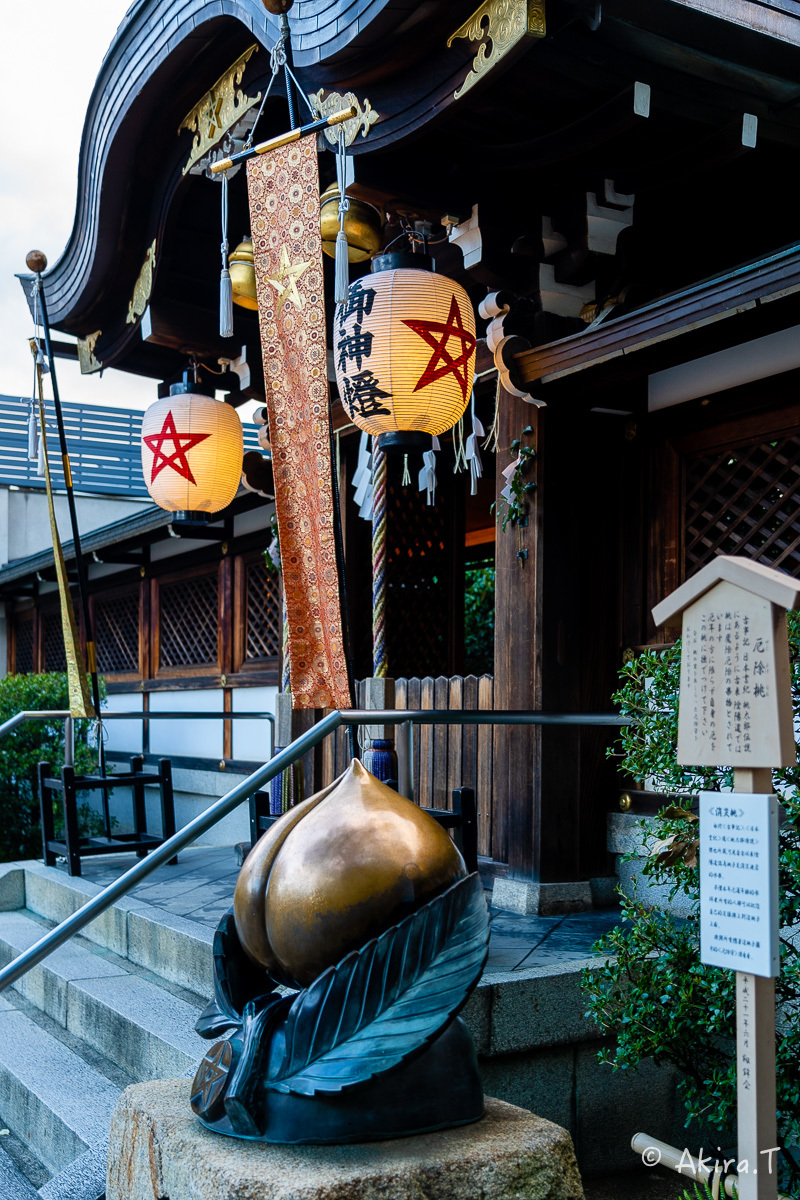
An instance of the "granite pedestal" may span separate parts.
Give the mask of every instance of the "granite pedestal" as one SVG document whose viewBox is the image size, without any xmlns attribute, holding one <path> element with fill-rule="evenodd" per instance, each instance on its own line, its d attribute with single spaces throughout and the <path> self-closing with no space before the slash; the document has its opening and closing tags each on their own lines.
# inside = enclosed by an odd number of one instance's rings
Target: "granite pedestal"
<svg viewBox="0 0 800 1200">
<path fill-rule="evenodd" d="M 189 1081 L 169 1080 L 133 1085 L 123 1093 L 112 1119 L 106 1200 L 421 1200 L 583 1200 L 584 1196 L 569 1132 L 518 1107 L 487 1097 L 485 1117 L 477 1123 L 411 1138 L 342 1146 L 294 1146 L 268 1145 L 219 1136 L 203 1128 L 189 1107 Z"/>
</svg>

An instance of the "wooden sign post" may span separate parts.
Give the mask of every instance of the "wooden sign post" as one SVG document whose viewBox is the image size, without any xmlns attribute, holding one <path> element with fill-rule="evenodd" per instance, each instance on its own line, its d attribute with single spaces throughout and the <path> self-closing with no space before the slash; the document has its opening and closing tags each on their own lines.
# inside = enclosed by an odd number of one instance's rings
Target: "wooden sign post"
<svg viewBox="0 0 800 1200">
<path fill-rule="evenodd" d="M 775 1200 L 777 1193 L 775 1045 L 775 977 L 780 973 L 777 868 L 778 861 L 777 800 L 772 793 L 772 768 L 796 764 L 785 610 L 800 604 L 800 585 L 785 573 L 736 557 L 720 555 L 652 610 L 657 626 L 683 616 L 677 762 L 689 766 L 734 766 L 734 793 L 700 793 L 701 962 L 737 970 L 737 1039 L 738 1197 L 742 1200 Z"/>
</svg>

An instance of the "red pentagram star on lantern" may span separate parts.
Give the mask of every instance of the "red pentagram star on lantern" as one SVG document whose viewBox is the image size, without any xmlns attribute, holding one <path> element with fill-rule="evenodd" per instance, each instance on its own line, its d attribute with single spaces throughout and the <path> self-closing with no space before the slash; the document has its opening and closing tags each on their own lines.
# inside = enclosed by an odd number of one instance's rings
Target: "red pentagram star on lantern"
<svg viewBox="0 0 800 1200">
<path fill-rule="evenodd" d="M 405 324 L 421 337 L 434 351 L 422 375 L 415 386 L 415 392 L 450 373 L 454 374 L 458 381 L 464 398 L 466 400 L 468 375 L 467 364 L 476 344 L 476 338 L 464 329 L 459 307 L 455 296 L 452 296 L 447 322 L 416 320 L 403 320 Z M 455 358 L 448 349 L 448 343 L 451 338 L 457 338 L 461 343 L 461 352 Z"/>
<path fill-rule="evenodd" d="M 146 436 L 142 439 L 154 454 L 150 482 L 152 483 L 163 469 L 170 467 L 179 475 L 193 484 L 197 484 L 187 460 L 187 451 L 212 435 L 208 434 L 178 434 L 171 409 L 166 416 L 160 433 Z M 175 451 L 171 454 L 166 454 L 162 449 L 164 442 L 172 442 Z"/>
</svg>

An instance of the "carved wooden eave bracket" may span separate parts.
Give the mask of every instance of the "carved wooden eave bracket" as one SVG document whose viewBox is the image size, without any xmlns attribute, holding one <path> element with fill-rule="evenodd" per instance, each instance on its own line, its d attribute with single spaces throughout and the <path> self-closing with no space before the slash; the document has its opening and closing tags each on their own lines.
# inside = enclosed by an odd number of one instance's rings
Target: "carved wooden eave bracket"
<svg viewBox="0 0 800 1200">
<path fill-rule="evenodd" d="M 356 109 L 357 115 L 343 124 L 325 129 L 322 134 L 332 146 L 337 146 L 341 130 L 343 132 L 345 145 L 351 146 L 360 132 L 365 139 L 375 122 L 379 120 L 379 114 L 373 109 L 369 99 L 359 100 L 353 92 L 344 93 L 330 92 L 326 95 L 323 88 L 309 95 L 309 101 L 318 117 L 326 117 L 335 112 L 352 107 Z"/>
<path fill-rule="evenodd" d="M 147 307 L 152 291 L 156 258 L 156 239 L 154 239 L 146 254 L 144 261 L 134 287 L 132 298 L 129 302 L 126 324 L 132 324 L 143 315 Z"/>
<path fill-rule="evenodd" d="M 261 99 L 261 92 L 249 97 L 240 86 L 249 60 L 259 47 L 254 43 L 231 65 L 191 110 L 180 124 L 178 133 L 185 129 L 194 134 L 191 152 L 182 173 L 185 175 L 194 169 L 224 137 Z"/>
<path fill-rule="evenodd" d="M 465 38 L 480 44 L 471 68 L 463 82 L 454 93 L 454 100 L 465 94 L 520 42 L 526 37 L 543 38 L 546 32 L 545 7 L 543 0 L 485 0 L 475 11 L 448 39 L 446 47 L 450 48 L 456 39 Z"/>
</svg>

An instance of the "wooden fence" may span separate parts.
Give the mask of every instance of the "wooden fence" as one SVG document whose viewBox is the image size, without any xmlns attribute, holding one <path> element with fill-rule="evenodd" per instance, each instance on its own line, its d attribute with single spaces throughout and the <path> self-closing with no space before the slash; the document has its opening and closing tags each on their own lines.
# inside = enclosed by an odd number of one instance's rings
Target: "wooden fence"
<svg viewBox="0 0 800 1200">
<path fill-rule="evenodd" d="M 451 793 L 456 787 L 467 786 L 474 789 L 478 808 L 478 854 L 489 856 L 491 852 L 494 740 L 492 726 L 458 725 L 413 725 L 413 792 L 415 801 L 425 807 L 444 809 L 451 808 Z M 402 678 L 395 680 L 395 707 L 402 710 L 463 709 L 493 710 L 493 677 L 486 676 Z M 345 767 L 348 759 L 346 730 L 341 729 L 325 741 L 323 752 L 323 787 L 332 781 Z M 408 742 L 404 727 L 397 726 L 396 745 L 400 759 L 407 757 Z M 358 685 L 358 703 L 363 706 L 364 684 L 361 680 Z"/>
</svg>

